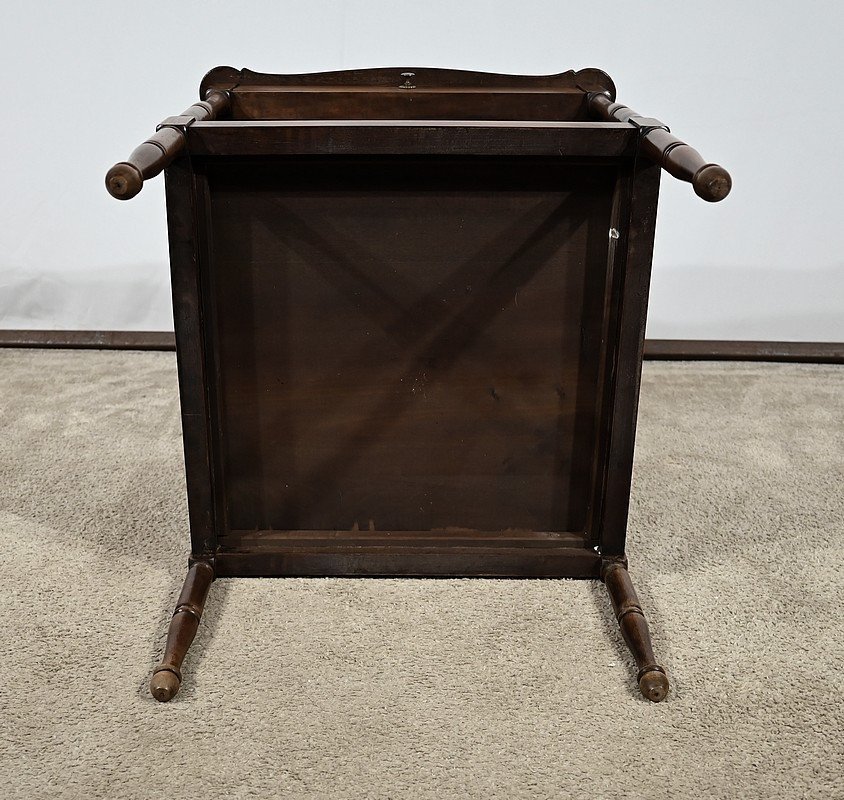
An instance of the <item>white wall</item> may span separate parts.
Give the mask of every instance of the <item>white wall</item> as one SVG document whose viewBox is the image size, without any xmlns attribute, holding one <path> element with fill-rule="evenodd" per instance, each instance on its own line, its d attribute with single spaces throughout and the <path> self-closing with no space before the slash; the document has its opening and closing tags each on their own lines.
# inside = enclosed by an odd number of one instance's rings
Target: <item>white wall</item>
<svg viewBox="0 0 844 800">
<path fill-rule="evenodd" d="M 665 176 L 657 237 L 649 335 L 653 337 L 844 341 L 843 160 L 837 148 L 844 117 L 841 34 L 844 30 L 844 4 L 830 2 L 774 3 L 718 0 L 697 5 L 669 2 L 471 2 L 467 0 L 396 0 L 220 3 L 213 0 L 48 3 L 3 1 L 0 47 L 3 81 L 3 122 L 0 134 L 0 328 L 172 329 L 162 178 L 154 179 L 132 202 L 120 203 L 106 195 L 103 173 L 153 131 L 155 123 L 192 103 L 204 71 L 220 63 L 273 72 L 297 72 L 372 66 L 438 66 L 520 73 L 546 73 L 588 66 L 602 67 L 616 79 L 620 100 L 644 114 L 660 117 L 708 159 L 724 164 L 733 174 L 734 192 L 721 205 L 700 201 L 689 187 Z"/>
</svg>

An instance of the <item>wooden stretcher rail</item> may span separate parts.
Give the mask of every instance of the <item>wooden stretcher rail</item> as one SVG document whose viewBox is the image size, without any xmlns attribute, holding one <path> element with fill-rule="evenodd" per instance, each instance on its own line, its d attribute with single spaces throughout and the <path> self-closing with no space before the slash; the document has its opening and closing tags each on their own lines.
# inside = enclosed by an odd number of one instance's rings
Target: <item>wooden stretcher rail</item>
<svg viewBox="0 0 844 800">
<path fill-rule="evenodd" d="M 252 549 L 218 551 L 212 558 L 216 574 L 221 577 L 254 577 L 280 575 L 290 576 L 377 577 L 401 576 L 412 577 L 463 577 L 468 576 L 506 578 L 522 577 L 543 578 L 599 578 L 602 557 L 597 552 L 581 547 L 526 548 L 518 546 L 508 547 L 464 548 L 459 546 L 445 546 L 438 551 L 421 548 L 294 548 L 259 551 Z"/>
<path fill-rule="evenodd" d="M 184 130 L 195 121 L 212 121 L 228 110 L 230 104 L 228 93 L 213 90 L 208 92 L 206 99 L 193 104 L 180 115 L 166 119 L 159 126 L 155 134 L 136 148 L 126 161 L 117 163 L 108 171 L 105 181 L 108 192 L 117 199 L 129 200 L 141 191 L 144 180 L 158 175 L 183 150 L 185 143 Z"/>
<path fill-rule="evenodd" d="M 699 152 L 672 134 L 659 120 L 643 117 L 628 107 L 613 101 L 606 93 L 594 92 L 589 95 L 588 103 L 590 110 L 596 118 L 608 121 L 627 122 L 642 130 L 642 149 L 644 154 L 676 178 L 692 184 L 696 194 L 706 201 L 716 202 L 724 199 L 731 191 L 732 181 L 728 171 L 718 164 L 706 162 Z"/>
<path fill-rule="evenodd" d="M 558 156 L 592 158 L 633 158 L 637 144 L 635 132 L 630 126 L 589 123 L 511 123 L 509 127 L 496 122 L 430 121 L 423 122 L 338 120 L 334 121 L 228 121 L 194 124 L 186 131 L 190 154 L 197 156 L 349 155 L 364 153 L 371 155 Z M 521 129 L 523 135 L 516 141 L 512 134 L 513 127 Z"/>
</svg>

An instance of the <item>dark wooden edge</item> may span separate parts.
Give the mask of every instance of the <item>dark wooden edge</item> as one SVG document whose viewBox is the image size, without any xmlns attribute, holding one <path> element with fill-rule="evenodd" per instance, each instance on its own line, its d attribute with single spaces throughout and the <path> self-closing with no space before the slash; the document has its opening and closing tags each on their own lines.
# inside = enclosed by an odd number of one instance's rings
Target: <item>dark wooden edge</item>
<svg viewBox="0 0 844 800">
<path fill-rule="evenodd" d="M 668 339 L 646 339 L 644 354 L 645 360 L 679 360 L 752 361 L 844 364 L 844 342 L 795 342 Z M 70 330 L 24 330 L 0 329 L 0 348 L 87 349 L 154 351 L 175 351 L 175 340 L 173 332 L 159 331 L 92 331 Z"/>
<path fill-rule="evenodd" d="M 192 157 L 345 155 L 362 156 L 407 155 L 464 156 L 541 156 L 591 158 L 631 158 L 636 152 L 638 137 L 633 127 L 618 124 L 533 122 L 511 124 L 521 132 L 518 137 L 513 137 L 512 128 L 500 121 L 474 121 L 467 123 L 440 120 L 404 122 L 380 121 L 259 121 L 194 123 L 187 130 L 187 148 Z"/>
<path fill-rule="evenodd" d="M 615 100 L 616 88 L 611 78 L 599 68 L 587 68 L 548 75 L 514 75 L 477 71 L 423 67 L 389 67 L 343 70 L 301 74 L 279 74 L 255 72 L 246 68 L 238 69 L 228 66 L 217 66 L 204 76 L 200 86 L 200 98 L 204 99 L 207 93 L 215 89 L 232 90 L 240 86 L 338 86 L 375 86 L 398 87 L 406 73 L 412 73 L 415 81 L 432 86 L 459 88 L 473 86 L 491 89 L 504 87 L 531 88 L 575 89 L 585 92 L 605 92 Z"/>
<path fill-rule="evenodd" d="M 323 576 L 409 577 L 596 578 L 600 576 L 601 558 L 582 532 L 550 532 L 510 529 L 495 531 L 483 531 L 451 528 L 418 531 L 360 530 L 333 531 L 329 530 L 229 530 L 218 538 L 218 548 L 213 557 L 216 575 L 228 577 Z"/>
<path fill-rule="evenodd" d="M 108 172 L 105 179 L 107 191 L 116 199 L 127 200 L 135 196 L 141 191 L 144 181 L 157 175 L 181 153 L 185 144 L 185 129 L 196 121 L 214 119 L 229 112 L 230 108 L 230 99 L 224 91 L 208 92 L 207 97 L 185 110 L 182 115 L 167 118 L 158 127 L 155 134 L 138 146 L 130 155 L 126 161 L 115 164 Z"/>
<path fill-rule="evenodd" d="M 256 552 L 347 551 L 351 552 L 388 550 L 392 552 L 417 552 L 432 553 L 457 547 L 470 551 L 497 551 L 513 547 L 543 550 L 576 549 L 590 548 L 590 544 L 583 532 L 569 531 L 539 531 L 523 529 L 483 530 L 453 528 L 435 529 L 424 530 L 250 530 L 227 529 L 218 539 L 218 552 Z"/>
<path fill-rule="evenodd" d="M 618 211 L 629 219 L 619 221 L 620 236 L 616 253 L 618 261 L 613 268 L 613 286 L 609 297 L 614 306 L 609 312 L 612 328 L 609 332 L 612 363 L 606 397 L 608 415 L 600 422 L 603 429 L 598 464 L 603 473 L 596 482 L 601 497 L 590 530 L 597 532 L 601 554 L 619 556 L 624 555 L 632 473 L 643 350 L 661 168 L 638 158 L 630 171 L 622 170 L 619 189 L 624 200 Z"/>
<path fill-rule="evenodd" d="M 706 162 L 699 152 L 672 134 L 667 127 L 657 119 L 644 117 L 628 107 L 612 101 L 605 93 L 589 93 L 588 106 L 593 116 L 599 119 L 627 122 L 640 130 L 643 154 L 678 179 L 691 183 L 697 195 L 708 202 L 722 201 L 730 192 L 733 182 L 727 170 L 717 164 Z"/>
<path fill-rule="evenodd" d="M 213 441 L 211 427 L 213 416 L 210 404 L 209 357 L 205 335 L 203 293 L 203 226 L 206 216 L 208 197 L 204 175 L 193 170 L 187 158 L 177 158 L 165 171 L 165 184 L 173 308 L 175 321 L 177 362 L 189 516 L 193 558 L 216 551 L 218 495 L 214 490 L 214 472 Z"/>
<path fill-rule="evenodd" d="M 253 552 L 217 552 L 214 557 L 215 574 L 219 577 L 273 577 L 277 576 L 320 577 L 406 577 L 599 578 L 602 558 L 590 548 L 559 548 L 539 549 L 519 547 L 501 548 L 496 550 L 464 549 L 450 547 L 439 552 L 377 549 L 344 552 L 336 549 Z"/>
</svg>

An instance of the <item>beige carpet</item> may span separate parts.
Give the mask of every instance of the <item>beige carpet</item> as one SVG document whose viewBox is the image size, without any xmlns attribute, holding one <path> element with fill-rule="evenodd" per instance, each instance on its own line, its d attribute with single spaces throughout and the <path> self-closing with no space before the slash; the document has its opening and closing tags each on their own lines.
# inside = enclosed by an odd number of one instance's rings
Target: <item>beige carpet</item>
<svg viewBox="0 0 844 800">
<path fill-rule="evenodd" d="M 615 629 L 601 584 L 568 581 L 230 580 L 214 583 L 199 636 L 186 663 L 184 690 L 169 706 L 155 703 L 146 689 L 185 570 L 187 534 L 174 356 L 170 354 L 0 350 L 0 624 L 4 660 L 0 696 L 0 795 L 4 798 L 438 798 L 844 798 L 844 534 L 844 367 L 648 363 L 645 368 L 629 547 L 631 569 L 674 689 L 666 702 L 655 706 L 638 698 L 631 661 Z"/>
</svg>

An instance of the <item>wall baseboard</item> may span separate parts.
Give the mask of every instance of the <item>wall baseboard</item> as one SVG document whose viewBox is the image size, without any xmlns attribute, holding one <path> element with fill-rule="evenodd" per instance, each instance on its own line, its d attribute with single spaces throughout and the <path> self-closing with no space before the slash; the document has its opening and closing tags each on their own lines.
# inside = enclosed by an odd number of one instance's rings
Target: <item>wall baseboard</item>
<svg viewBox="0 0 844 800">
<path fill-rule="evenodd" d="M 92 331 L 70 330 L 10 330 L 0 330 L 0 347 L 27 348 L 103 349 L 175 351 L 175 333 L 163 331 Z"/>
<path fill-rule="evenodd" d="M 702 360 L 757 361 L 844 364 L 844 343 L 822 342 L 795 342 L 716 340 L 681 340 L 647 339 L 645 345 L 645 358 L 655 360 Z"/>
<path fill-rule="evenodd" d="M 708 360 L 759 361 L 844 364 L 844 343 L 816 342 L 780 342 L 764 341 L 648 339 L 645 344 L 645 358 L 655 360 Z M 83 331 L 39 330 L 0 330 L 0 347 L 27 348 L 116 349 L 124 350 L 175 351 L 175 341 L 173 332 L 151 331 Z"/>
</svg>

